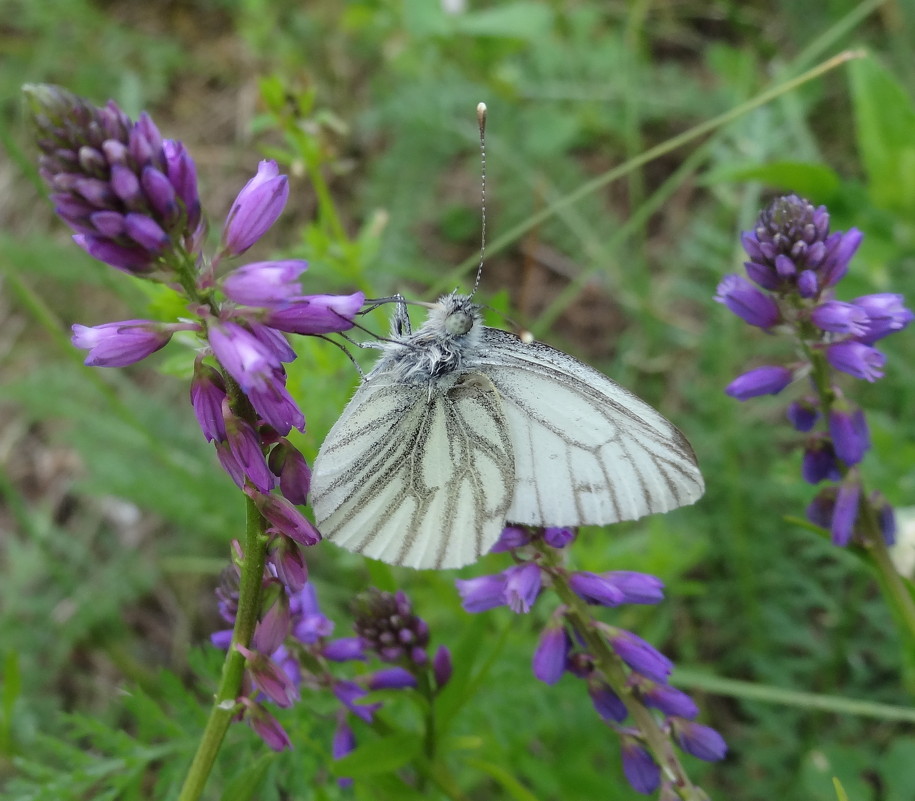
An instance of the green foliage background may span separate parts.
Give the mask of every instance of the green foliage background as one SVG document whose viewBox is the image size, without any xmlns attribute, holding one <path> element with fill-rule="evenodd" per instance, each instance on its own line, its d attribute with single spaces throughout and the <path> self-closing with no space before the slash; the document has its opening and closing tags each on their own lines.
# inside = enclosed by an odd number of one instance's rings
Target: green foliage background
<svg viewBox="0 0 915 801">
<path fill-rule="evenodd" d="M 904 801 L 915 797 L 915 741 L 911 729 L 915 654 L 904 652 L 872 576 L 850 552 L 838 551 L 796 522 L 815 490 L 800 480 L 798 439 L 783 421 L 783 397 L 738 405 L 721 390 L 740 370 L 786 357 L 783 342 L 749 330 L 712 300 L 718 279 L 741 265 L 738 237 L 772 193 L 793 190 L 830 207 L 834 228 L 860 227 L 867 236 L 840 297 L 894 290 L 915 303 L 915 13 L 906 2 L 720 2 L 478 1 L 453 14 L 434 0 L 118 2 L 0 0 L 0 143 L 0 434 L 0 792 L 5 799 L 173 799 L 202 726 L 222 657 L 207 642 L 218 621 L 212 591 L 242 522 L 242 503 L 196 428 L 186 394 L 192 351 L 177 344 L 133 370 L 87 370 L 67 341 L 68 326 L 166 313 L 168 301 L 78 252 L 42 197 L 18 93 L 23 82 L 56 82 L 101 103 L 111 96 L 133 114 L 148 108 L 166 136 L 183 139 L 197 161 L 204 200 L 216 232 L 234 194 L 265 156 L 278 158 L 293 177 L 288 213 L 256 254 L 307 257 L 309 291 L 403 292 L 423 299 L 468 282 L 479 235 L 479 168 L 474 107 L 482 99 L 490 106 L 487 157 L 490 248 L 482 295 L 494 308 L 545 340 L 586 359 L 657 406 L 689 435 L 706 475 L 708 495 L 694 508 L 581 536 L 574 557 L 583 569 L 640 569 L 663 577 L 669 598 L 660 608 L 621 610 L 612 620 L 663 647 L 681 666 L 674 680 L 698 696 L 704 721 L 723 732 L 732 751 L 723 765 L 688 764 L 693 777 L 716 798 L 826 801 L 838 776 L 850 799 Z M 404 588 L 457 661 L 446 750 L 468 799 L 629 799 L 638 797 L 620 777 L 617 737 L 599 724 L 582 685 L 569 677 L 548 689 L 530 675 L 530 655 L 550 604 L 523 618 L 502 609 L 474 618 L 461 612 L 451 575 L 388 571 L 322 545 L 307 556 L 324 605 L 345 636 L 347 602 L 367 583 Z M 233 727 L 209 789 L 211 799 L 412 798 L 396 776 L 417 711 L 393 698 L 386 714 L 407 739 L 382 742 L 365 730 L 346 772 L 358 780 L 350 795 L 337 787 L 329 756 L 334 704 L 309 694 L 281 717 L 296 746 L 293 753 L 271 754 L 246 727 Z M 874 442 L 866 477 L 899 507 L 915 505 L 915 371 L 910 331 L 886 341 L 887 378 L 847 390 L 868 410 Z M 595 176 L 847 48 L 865 48 L 869 54 L 674 150 L 552 214 L 519 237 L 510 232 Z M 322 342 L 305 342 L 290 379 L 310 424 L 299 444 L 312 456 L 357 379 L 345 356 Z M 489 557 L 464 575 L 501 569 L 500 557 Z M 869 706 L 852 713 L 850 698 L 896 708 Z"/>
</svg>

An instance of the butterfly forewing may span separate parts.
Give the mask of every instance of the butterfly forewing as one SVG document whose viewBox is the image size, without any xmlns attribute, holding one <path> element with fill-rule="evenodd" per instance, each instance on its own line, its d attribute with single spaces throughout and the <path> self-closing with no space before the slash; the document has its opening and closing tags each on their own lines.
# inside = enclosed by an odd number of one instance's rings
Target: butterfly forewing
<svg viewBox="0 0 915 801">
<path fill-rule="evenodd" d="M 362 385 L 325 440 L 315 464 L 312 503 L 320 530 L 327 539 L 352 551 L 396 564 L 420 568 L 455 567 L 471 563 L 496 542 L 513 496 L 515 463 L 511 442 L 497 392 L 487 376 L 475 373 L 452 374 L 429 384 L 404 384 L 391 375 L 376 372 Z"/>
<path fill-rule="evenodd" d="M 527 345 L 508 332 L 486 328 L 482 346 L 471 366 L 489 376 L 499 393 L 516 457 L 514 498 L 506 517 L 511 522 L 544 525 L 605 524 L 665 511 L 696 501 L 705 487 L 691 448 L 681 433 L 652 407 L 598 372 L 560 351 L 538 343 Z"/>
</svg>

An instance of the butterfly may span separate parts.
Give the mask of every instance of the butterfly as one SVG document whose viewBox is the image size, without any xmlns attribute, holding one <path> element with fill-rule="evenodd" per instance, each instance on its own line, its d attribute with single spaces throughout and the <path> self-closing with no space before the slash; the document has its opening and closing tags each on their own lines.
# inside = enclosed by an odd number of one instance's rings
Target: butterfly
<svg viewBox="0 0 915 801">
<path fill-rule="evenodd" d="M 426 322 L 414 333 L 403 302 L 396 307 L 390 340 L 375 344 L 383 352 L 323 442 L 313 468 L 311 503 L 323 537 L 348 550 L 392 564 L 420 568 L 456 568 L 473 562 L 495 545 L 506 522 L 544 527 L 615 523 L 692 504 L 703 494 L 704 484 L 693 450 L 683 434 L 652 407 L 599 372 L 557 349 L 482 324 L 481 308 L 467 295 L 450 293 L 431 306 Z"/>
</svg>

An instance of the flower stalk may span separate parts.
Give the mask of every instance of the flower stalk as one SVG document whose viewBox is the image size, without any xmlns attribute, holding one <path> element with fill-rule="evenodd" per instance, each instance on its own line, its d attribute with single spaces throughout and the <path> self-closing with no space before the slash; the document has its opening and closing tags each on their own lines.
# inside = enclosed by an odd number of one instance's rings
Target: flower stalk
<svg viewBox="0 0 915 801">
<path fill-rule="evenodd" d="M 251 498 L 246 497 L 246 529 L 244 557 L 241 561 L 241 576 L 237 614 L 233 630 L 231 645 L 226 654 L 220 681 L 205 729 L 179 795 L 179 801 L 197 801 L 201 796 L 228 728 L 238 711 L 237 699 L 241 691 L 246 660 L 236 645 L 249 646 L 256 626 L 260 609 L 261 592 L 268 538 L 265 533 L 265 521 Z"/>
</svg>

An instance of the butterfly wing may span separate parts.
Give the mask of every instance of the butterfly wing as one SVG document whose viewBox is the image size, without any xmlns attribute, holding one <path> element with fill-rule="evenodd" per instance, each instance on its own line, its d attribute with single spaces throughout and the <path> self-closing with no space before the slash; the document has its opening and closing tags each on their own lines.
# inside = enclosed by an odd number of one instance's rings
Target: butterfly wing
<svg viewBox="0 0 915 801">
<path fill-rule="evenodd" d="M 526 344 L 508 332 L 485 328 L 482 348 L 471 366 L 489 376 L 500 395 L 515 455 L 515 494 L 505 518 L 511 522 L 536 525 L 604 524 L 637 518 L 695 502 L 705 489 L 692 449 L 680 431 L 646 403 L 599 372 L 568 355 L 540 343 Z"/>
<path fill-rule="evenodd" d="M 359 389 L 324 441 L 314 465 L 311 502 L 323 537 L 347 549 L 388 563 L 419 568 L 450 568 L 472 563 L 499 538 L 514 491 L 515 471 L 512 447 L 498 394 L 487 376 L 475 373 L 451 374 L 422 385 L 401 383 L 393 374 L 375 372 Z"/>
</svg>

